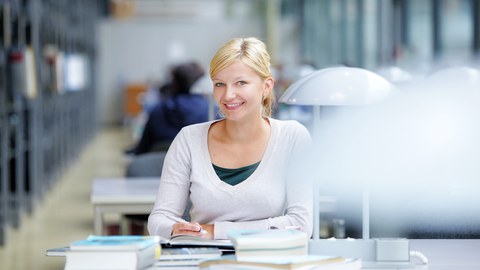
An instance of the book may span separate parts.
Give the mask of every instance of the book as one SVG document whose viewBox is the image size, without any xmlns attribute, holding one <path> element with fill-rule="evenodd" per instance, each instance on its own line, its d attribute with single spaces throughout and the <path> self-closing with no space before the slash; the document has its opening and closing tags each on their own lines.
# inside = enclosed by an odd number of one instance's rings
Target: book
<svg viewBox="0 0 480 270">
<path fill-rule="evenodd" d="M 300 247 L 285 248 L 279 249 L 273 248 L 269 249 L 263 248 L 265 249 L 235 249 L 235 253 L 238 259 L 248 259 L 252 257 L 272 257 L 291 256 L 295 255 L 296 256 L 303 256 L 308 254 L 308 246 L 302 246 Z"/>
<path fill-rule="evenodd" d="M 159 238 L 151 236 L 95 236 L 91 235 L 87 239 L 73 242 L 66 252 L 66 259 L 65 270 L 75 270 L 88 269 L 109 270 L 118 269 L 133 270 L 144 269 L 153 265 L 160 254 Z"/>
<path fill-rule="evenodd" d="M 216 247 L 195 247 L 187 248 L 163 248 L 160 255 L 159 260 L 169 260 L 192 259 L 197 259 L 214 258 L 219 257 L 223 254 L 220 249 Z"/>
<path fill-rule="evenodd" d="M 179 266 L 197 266 L 202 260 L 212 258 L 216 258 L 221 257 L 222 253 L 220 249 L 216 247 L 193 247 L 189 248 L 163 248 L 160 256 L 155 264 L 156 267 Z"/>
<path fill-rule="evenodd" d="M 59 257 L 65 257 L 68 250 L 69 252 L 70 248 L 69 246 L 65 246 L 65 247 L 54 248 L 48 249 L 46 251 L 46 256 Z"/>
<path fill-rule="evenodd" d="M 159 243 L 160 239 L 161 238 L 154 236 L 128 235 L 99 236 L 95 235 L 90 235 L 87 239 L 83 240 L 76 241 L 70 244 L 70 250 L 75 251 L 75 250 L 79 251 L 106 250 L 112 251 L 113 250 L 137 250 L 145 248 Z"/>
<path fill-rule="evenodd" d="M 306 233 L 302 231 L 293 229 L 271 229 L 269 230 L 234 230 L 229 232 L 228 236 L 235 248 L 248 249 L 276 248 L 280 249 L 303 246 L 308 246 L 308 237 Z"/>
<path fill-rule="evenodd" d="M 160 244 L 164 247 L 201 247 L 199 246 L 208 247 L 217 247 L 225 249 L 234 249 L 231 241 L 227 239 L 223 240 L 217 240 L 205 238 L 197 236 L 189 235 L 185 235 L 179 234 L 181 235 L 174 235 L 167 239 L 160 239 Z"/>
<path fill-rule="evenodd" d="M 286 256 L 280 257 L 276 256 L 272 257 L 262 257 L 252 258 L 248 260 L 238 260 L 235 255 L 228 255 L 215 259 L 209 259 L 201 261 L 198 265 L 199 269 L 212 269 L 210 270 L 220 269 L 224 270 L 229 269 L 240 269 L 244 270 L 265 269 L 311 270 L 358 270 L 362 268 L 361 259 L 338 257 L 315 255 L 293 256 Z"/>
<path fill-rule="evenodd" d="M 235 253 L 238 259 L 243 259 L 251 256 L 255 257 L 274 256 L 308 255 L 308 236 L 302 231 L 290 229 L 275 229 L 273 230 L 241 230 L 231 231 L 228 235 L 234 245 Z"/>
<path fill-rule="evenodd" d="M 163 260 L 157 261 L 154 265 L 155 268 L 170 267 L 178 267 L 183 266 L 192 267 L 196 267 L 193 269 L 197 269 L 198 266 L 201 261 L 201 259 L 180 259 L 178 260 Z"/>
<path fill-rule="evenodd" d="M 153 265 L 156 261 L 155 253 L 157 249 L 153 246 L 139 251 L 91 251 L 93 252 L 85 251 L 73 251 L 67 252 L 65 266 L 64 270 L 84 270 L 88 269 L 107 270 L 121 269 L 128 270 L 135 270 L 144 269 Z"/>
</svg>

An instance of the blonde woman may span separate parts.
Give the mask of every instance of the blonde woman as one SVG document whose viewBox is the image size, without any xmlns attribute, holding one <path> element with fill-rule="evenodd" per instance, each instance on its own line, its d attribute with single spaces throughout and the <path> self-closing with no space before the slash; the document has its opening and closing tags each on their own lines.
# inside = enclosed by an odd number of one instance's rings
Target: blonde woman
<svg viewBox="0 0 480 270">
<path fill-rule="evenodd" d="M 282 121 L 271 118 L 272 108 L 274 101 L 274 81 L 270 72 L 270 57 L 263 42 L 255 38 L 236 38 L 229 41 L 218 50 L 211 61 L 210 74 L 213 84 L 213 95 L 222 114 L 222 119 L 194 125 L 183 128 L 173 141 L 166 156 L 156 201 L 149 218 L 148 227 L 150 234 L 165 237 L 178 234 L 188 234 L 217 239 L 226 239 L 228 231 L 234 229 L 260 229 L 297 227 L 310 234 L 312 229 L 312 212 L 311 189 L 298 192 L 300 179 L 289 178 L 287 169 L 291 163 L 291 159 L 312 142 L 308 130 L 296 121 Z M 190 197 L 192 205 L 190 212 L 191 221 L 180 220 Z"/>
</svg>

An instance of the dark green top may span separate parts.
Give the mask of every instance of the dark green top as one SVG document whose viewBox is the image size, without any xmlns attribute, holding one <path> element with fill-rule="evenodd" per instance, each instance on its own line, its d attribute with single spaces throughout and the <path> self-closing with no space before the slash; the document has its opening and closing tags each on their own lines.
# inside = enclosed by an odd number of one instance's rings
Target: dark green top
<svg viewBox="0 0 480 270">
<path fill-rule="evenodd" d="M 234 186 L 242 182 L 250 176 L 255 170 L 258 166 L 260 162 L 261 161 L 258 162 L 248 166 L 232 169 L 219 167 L 213 164 L 212 164 L 214 168 L 216 173 L 220 179 L 230 185 Z"/>
</svg>

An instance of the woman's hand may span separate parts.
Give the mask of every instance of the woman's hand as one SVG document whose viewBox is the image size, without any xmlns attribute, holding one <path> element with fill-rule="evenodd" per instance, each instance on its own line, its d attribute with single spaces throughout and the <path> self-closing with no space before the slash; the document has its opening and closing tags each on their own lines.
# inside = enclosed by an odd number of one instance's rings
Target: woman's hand
<svg viewBox="0 0 480 270">
<path fill-rule="evenodd" d="M 200 224 L 196 223 L 179 222 L 172 225 L 172 236 L 182 234 L 187 235 L 191 235 L 200 236 L 202 233 L 202 228 Z"/>
<path fill-rule="evenodd" d="M 201 225 L 204 231 L 206 232 L 205 235 L 206 238 L 213 239 L 214 237 L 214 224 L 203 224 Z"/>
<path fill-rule="evenodd" d="M 193 223 L 179 222 L 181 223 L 177 223 L 173 224 L 172 229 L 172 236 L 179 235 L 190 235 L 197 236 L 205 238 L 213 239 L 214 225 L 212 224 L 204 224 L 200 225 L 199 223 Z"/>
</svg>

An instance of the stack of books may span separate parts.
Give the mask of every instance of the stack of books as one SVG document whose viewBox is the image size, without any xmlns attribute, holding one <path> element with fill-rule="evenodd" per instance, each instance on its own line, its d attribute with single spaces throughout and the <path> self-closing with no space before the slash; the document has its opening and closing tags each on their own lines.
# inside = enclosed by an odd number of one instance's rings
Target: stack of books
<svg viewBox="0 0 480 270">
<path fill-rule="evenodd" d="M 159 238 L 152 236 L 136 236 L 132 235 L 126 236 L 100 236 L 91 235 L 87 239 L 71 243 L 69 249 L 66 253 L 66 259 L 65 270 L 95 269 L 102 270 L 111 270 L 116 269 L 135 270 L 144 269 L 153 265 L 160 254 Z"/>
<path fill-rule="evenodd" d="M 215 247 L 185 247 L 181 248 L 162 248 L 161 254 L 156 263 L 155 262 L 155 267 L 160 267 L 183 266 L 196 266 L 202 261 L 206 259 L 218 258 L 222 256 L 222 252 L 219 248 Z"/>
<path fill-rule="evenodd" d="M 361 260 L 356 258 L 347 258 L 334 256 L 312 255 L 308 255 L 308 236 L 303 232 L 298 230 L 278 229 L 273 230 L 246 230 L 232 231 L 228 235 L 235 249 L 235 255 L 224 255 L 217 258 L 202 260 L 198 265 L 199 269 L 220 270 L 233 270 L 237 269 L 246 270 L 277 269 L 316 270 L 358 270 L 362 268 Z"/>
<path fill-rule="evenodd" d="M 276 229 L 274 230 L 239 230 L 230 232 L 228 235 L 235 249 L 236 258 L 239 260 L 246 258 L 263 256 L 261 257 L 303 255 L 308 255 L 308 237 L 306 233 L 300 230 L 288 229 Z"/>
</svg>

